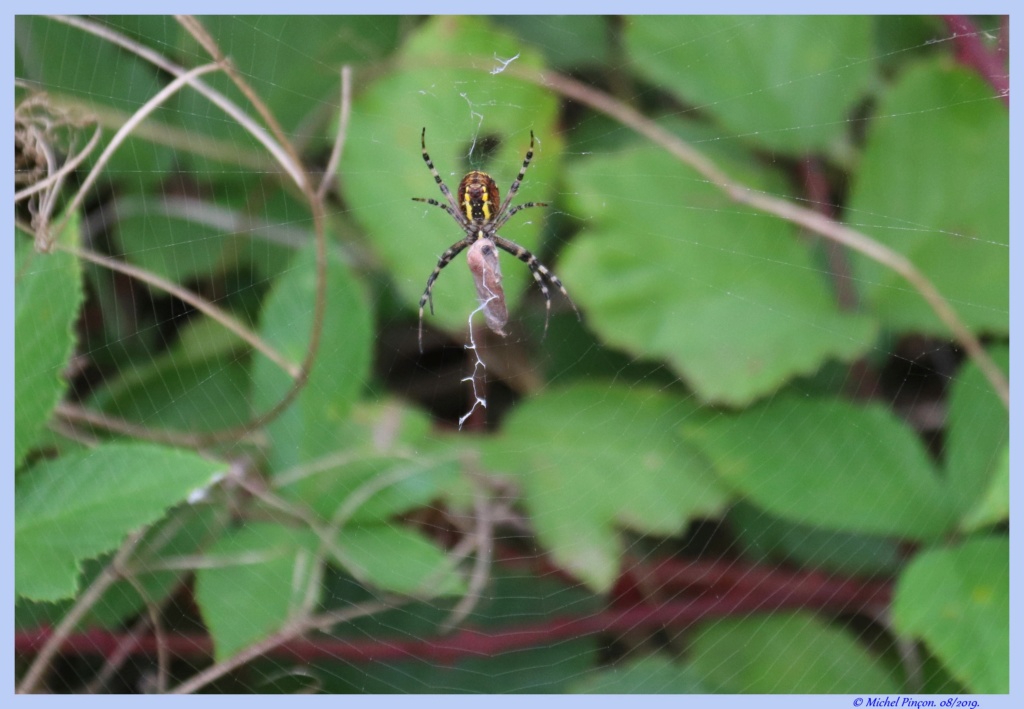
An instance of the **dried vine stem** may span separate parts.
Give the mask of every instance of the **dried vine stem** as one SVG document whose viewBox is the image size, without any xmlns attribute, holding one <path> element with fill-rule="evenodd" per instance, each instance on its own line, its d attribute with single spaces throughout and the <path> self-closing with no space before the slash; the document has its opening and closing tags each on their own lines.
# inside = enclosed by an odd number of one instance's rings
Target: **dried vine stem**
<svg viewBox="0 0 1024 709">
<path fill-rule="evenodd" d="M 260 173 L 266 173 L 279 166 L 273 158 L 258 147 L 246 148 L 231 142 L 226 138 L 214 138 L 187 131 L 181 127 L 152 118 L 137 127 L 133 135 L 150 143 L 166 147 L 180 153 L 188 153 L 216 161 L 225 162 Z M 87 113 L 100 128 L 115 131 L 128 119 L 130 113 L 108 106 L 91 103 L 87 100 L 64 95 L 51 96 L 54 105 L 61 108 Z"/>
<path fill-rule="evenodd" d="M 91 153 L 102 135 L 102 128 L 98 124 L 92 136 L 84 148 L 71 157 L 55 172 L 43 179 L 15 192 L 14 199 L 16 203 L 37 193 L 59 185 L 67 175 L 74 171 Z"/>
<path fill-rule="evenodd" d="M 121 578 L 121 570 L 125 562 L 132 554 L 145 533 L 144 529 L 131 534 L 111 561 L 83 594 L 77 600 L 74 605 L 62 619 L 41 649 L 16 690 L 18 694 L 27 694 L 35 692 L 56 654 L 75 628 L 111 585 Z"/>
<path fill-rule="evenodd" d="M 54 242 L 50 223 L 65 180 L 92 152 L 98 144 L 103 131 L 92 116 L 76 120 L 71 110 L 59 107 L 43 92 L 25 82 L 16 80 L 16 86 L 30 91 L 30 95 L 21 101 L 15 109 L 15 186 L 27 185 L 15 193 L 14 202 L 27 200 L 26 208 L 31 216 L 31 226 L 27 231 L 34 234 L 36 251 L 47 253 L 52 250 Z M 91 138 L 81 151 L 76 151 L 76 129 L 83 128 L 90 123 L 96 124 Z M 57 145 L 63 143 L 62 134 L 67 131 L 65 157 L 63 164 L 59 164 Z"/>
<path fill-rule="evenodd" d="M 204 447 L 205 441 L 200 434 L 164 429 L 154 429 L 72 403 L 65 401 L 57 403 L 54 413 L 64 421 L 90 428 L 100 429 L 144 440 L 200 449 Z"/>
<path fill-rule="evenodd" d="M 156 643 L 157 667 L 156 692 L 160 694 L 166 693 L 170 674 L 170 657 L 166 635 L 161 618 L 161 610 L 160 605 L 151 600 L 147 591 L 132 572 L 123 576 L 144 602 Z"/>
<path fill-rule="evenodd" d="M 299 187 L 305 182 L 303 167 L 257 123 L 231 100 L 201 81 L 194 81 L 189 84 L 197 91 L 226 113 L 266 148 Z M 102 24 L 81 17 L 58 15 L 48 16 L 54 20 L 81 30 L 121 47 L 174 76 L 179 76 L 187 71 L 158 52 Z"/>
<path fill-rule="evenodd" d="M 906 257 L 864 234 L 814 211 L 748 187 L 732 179 L 712 161 L 685 142 L 629 106 L 600 91 L 568 77 L 552 72 L 538 72 L 510 66 L 509 70 L 521 78 L 548 88 L 606 114 L 650 140 L 698 172 L 710 183 L 722 190 L 735 202 L 781 218 L 863 254 L 902 276 L 924 299 L 983 373 L 1006 408 L 1009 409 L 1009 384 L 1002 371 L 989 356 L 974 333 L 963 323 L 954 309 L 925 275 Z"/>
<path fill-rule="evenodd" d="M 162 440 L 170 438 L 189 439 L 199 446 L 238 439 L 272 421 L 289 406 L 305 385 L 318 352 L 326 305 L 326 243 L 323 202 L 318 198 L 311 181 L 294 149 L 269 110 L 223 55 L 214 41 L 196 19 L 182 16 L 179 21 L 215 58 L 214 67 L 223 69 L 263 117 L 274 136 L 270 135 L 235 104 L 194 76 L 183 77 L 191 73 L 149 48 L 107 27 L 87 19 L 65 16 L 52 16 L 56 20 L 90 33 L 130 51 L 182 80 L 207 98 L 253 135 L 271 154 L 289 175 L 308 201 L 313 219 L 316 247 L 316 279 L 312 330 L 304 359 L 292 382 L 292 386 L 272 408 L 241 425 L 201 434 L 173 431 L 154 431 L 142 434 L 144 438 Z M 97 425 L 133 425 L 124 421 L 114 421 L 111 416 L 96 420 Z"/>
<path fill-rule="evenodd" d="M 269 638 L 245 648 L 235 655 L 221 662 L 216 663 L 171 690 L 170 694 L 191 694 L 239 667 L 281 645 L 312 631 L 326 629 L 338 624 L 393 608 L 402 603 L 404 599 L 385 599 L 381 601 L 362 604 L 338 611 L 334 611 L 297 620 Z"/>
<path fill-rule="evenodd" d="M 191 291 L 146 270 L 91 251 L 86 249 L 70 247 L 57 244 L 57 248 L 81 259 L 123 274 L 158 288 L 180 299 L 215 320 L 274 363 L 294 379 L 299 373 L 299 365 L 289 360 L 256 334 L 226 312 Z"/>
<path fill-rule="evenodd" d="M 267 357 L 295 379 L 299 373 L 299 368 L 285 358 L 267 343 L 226 313 L 190 291 L 145 270 L 83 249 L 56 244 L 58 248 L 82 259 L 146 282 L 174 295 L 220 323 Z M 134 129 L 150 114 L 177 92 L 200 76 L 218 69 L 220 65 L 213 63 L 198 67 L 179 76 L 137 110 L 119 129 L 99 157 L 65 211 L 68 216 L 76 211 L 114 153 Z M 36 233 L 36 240 L 54 246 L 48 234 Z M 159 436 L 161 432 L 144 429 L 151 436 Z M 98 139 L 98 130 L 93 140 Z"/>
<path fill-rule="evenodd" d="M 339 126 L 329 159 L 316 194 L 320 200 L 325 199 L 328 190 L 335 181 L 335 174 L 342 155 L 350 117 L 351 99 L 351 67 L 345 64 L 341 69 L 341 97 Z"/>
<path fill-rule="evenodd" d="M 475 475 L 473 479 L 474 489 L 474 515 L 475 527 L 471 535 L 475 552 L 475 559 L 466 594 L 461 598 L 439 629 L 441 633 L 448 633 L 463 622 L 475 609 L 490 578 L 494 547 L 495 505 L 489 498 L 490 494 L 485 476 Z"/>
<path fill-rule="evenodd" d="M 82 183 L 80 188 L 70 202 L 65 211 L 67 215 L 74 213 L 81 205 L 85 196 L 98 178 L 113 154 L 128 136 L 145 118 L 173 95 L 202 75 L 220 69 L 218 63 L 211 63 L 194 68 L 181 74 L 139 108 L 120 128 L 100 155 L 92 169 Z"/>
<path fill-rule="evenodd" d="M 325 218 L 323 200 L 318 197 L 309 175 L 302 166 L 301 160 L 274 115 L 223 54 L 215 41 L 196 18 L 189 16 L 177 16 L 178 21 L 194 36 L 223 68 L 227 74 L 264 120 L 277 140 L 299 170 L 297 183 L 309 203 L 315 228 L 316 259 L 315 288 L 313 320 L 307 351 L 300 370 L 288 392 L 276 405 L 249 424 L 236 429 L 235 433 L 247 433 L 254 428 L 261 427 L 278 416 L 292 403 L 307 382 L 319 349 L 326 306 L 326 249 Z M 349 110 L 343 106 L 342 111 Z"/>
<path fill-rule="evenodd" d="M 102 691 L 110 680 L 131 656 L 139 644 L 150 622 L 150 617 L 146 615 L 140 617 L 121 639 L 117 646 L 107 655 L 103 666 L 93 679 L 85 686 L 83 692 L 87 694 L 96 694 Z"/>
</svg>

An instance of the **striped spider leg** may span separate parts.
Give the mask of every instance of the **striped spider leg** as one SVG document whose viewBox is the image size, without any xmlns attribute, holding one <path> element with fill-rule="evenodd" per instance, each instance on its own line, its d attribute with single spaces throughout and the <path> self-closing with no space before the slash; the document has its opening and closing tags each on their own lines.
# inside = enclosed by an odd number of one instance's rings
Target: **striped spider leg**
<svg viewBox="0 0 1024 709">
<path fill-rule="evenodd" d="M 510 206 L 521 185 L 533 157 L 534 135 L 531 130 L 531 140 L 520 170 L 503 202 L 495 181 L 486 173 L 474 170 L 464 175 L 454 196 L 436 169 L 425 148 L 425 126 L 421 134 L 421 147 L 423 159 L 445 199 L 445 203 L 432 198 L 413 198 L 413 200 L 439 207 L 448 213 L 463 231 L 463 238 L 453 244 L 442 254 L 428 280 L 419 304 L 419 345 L 422 353 L 422 329 L 424 306 L 428 304 L 433 315 L 432 288 L 441 271 L 462 251 L 481 239 L 489 239 L 497 246 L 527 264 L 546 301 L 546 314 L 544 332 L 546 336 L 551 310 L 551 296 L 548 283 L 557 288 L 568 301 L 580 319 L 580 313 L 561 281 L 528 250 L 516 243 L 498 236 L 497 231 L 514 215 L 523 209 L 549 206 L 542 202 L 529 202 L 514 206 Z"/>
</svg>

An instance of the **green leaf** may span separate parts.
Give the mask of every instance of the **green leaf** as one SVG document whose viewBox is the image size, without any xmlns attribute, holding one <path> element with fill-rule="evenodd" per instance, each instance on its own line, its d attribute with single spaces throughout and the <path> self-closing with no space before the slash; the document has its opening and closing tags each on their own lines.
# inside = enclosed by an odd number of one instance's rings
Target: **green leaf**
<svg viewBox="0 0 1024 709">
<path fill-rule="evenodd" d="M 949 60 L 934 60 L 907 68 L 882 96 L 869 129 L 864 154 L 854 179 L 847 218 L 853 225 L 907 257 L 933 282 L 969 327 L 982 332 L 1008 333 L 1009 239 L 1008 112 L 986 83 L 969 69 L 955 67 Z M 855 274 L 873 311 L 891 328 L 948 336 L 948 330 L 918 293 L 893 271 L 862 256 L 854 255 Z"/>
<path fill-rule="evenodd" d="M 369 524 L 385 522 L 391 517 L 423 505 L 458 487 L 460 466 L 455 453 L 436 444 L 436 436 L 430 435 L 430 423 L 426 416 L 417 410 L 393 402 L 380 405 L 358 404 L 350 419 L 342 425 L 335 439 L 338 453 L 328 454 L 323 464 L 304 466 L 281 472 L 275 478 L 280 493 L 312 509 L 324 520 L 331 520 L 341 513 L 352 524 Z"/>
<path fill-rule="evenodd" d="M 874 69 L 874 49 L 871 18 L 847 16 L 677 16 L 631 17 L 626 26 L 625 45 L 634 69 L 654 84 L 676 95 L 681 101 L 713 116 L 725 129 L 766 148 L 796 155 L 823 150 L 844 138 L 852 109 L 867 91 Z"/>
<path fill-rule="evenodd" d="M 328 247 L 326 273 L 326 304 L 318 354 L 306 385 L 291 406 L 266 428 L 271 445 L 270 458 L 273 470 L 280 470 L 336 450 L 335 434 L 343 423 L 366 379 L 370 363 L 371 317 L 365 297 L 350 271 L 334 248 Z M 316 270 L 315 244 L 311 243 L 296 255 L 289 270 L 278 280 L 268 297 L 261 319 L 259 335 L 295 364 L 302 363 L 309 345 L 314 313 Z M 285 395 L 292 383 L 291 377 L 263 356 L 257 354 L 253 367 L 252 397 L 256 411 L 267 411 Z"/>
<path fill-rule="evenodd" d="M 133 581 L 119 580 L 110 586 L 82 622 L 83 627 L 97 624 L 108 629 L 117 629 L 132 617 L 145 609 L 147 602 L 159 605 L 171 594 L 180 588 L 190 573 L 190 569 L 174 564 L 185 557 L 198 555 L 223 532 L 229 522 L 227 510 L 221 505 L 204 504 L 179 507 L 149 530 L 133 552 L 128 566 L 140 570 L 133 574 Z M 81 587 L 86 588 L 108 563 L 110 555 L 84 562 Z M 169 563 L 173 568 L 148 570 Z M 145 594 L 145 599 L 139 593 L 140 587 Z"/>
<path fill-rule="evenodd" d="M 709 692 L 692 667 L 681 665 L 661 655 L 654 655 L 636 660 L 624 665 L 593 673 L 584 680 L 575 684 L 570 690 L 576 693 L 599 694 L 703 694 Z"/>
<path fill-rule="evenodd" d="M 693 517 L 718 513 L 726 502 L 705 461 L 677 437 L 678 424 L 696 411 L 694 403 L 651 389 L 596 383 L 549 391 L 518 406 L 508 418 L 501 435 L 483 446 L 483 463 L 492 470 L 516 474 L 521 480 L 526 504 L 540 540 L 560 564 L 597 591 L 609 590 L 617 575 L 623 548 L 615 529 L 621 525 L 642 532 L 665 536 L 678 534 Z"/>
<path fill-rule="evenodd" d="M 904 552 L 900 543 L 895 540 L 796 523 L 774 516 L 751 504 L 741 501 L 730 509 L 728 517 L 729 528 L 736 537 L 737 544 L 751 559 L 761 563 L 777 563 L 782 561 L 846 576 L 858 576 L 893 575 L 903 566 Z"/>
<path fill-rule="evenodd" d="M 916 435 L 887 409 L 875 403 L 859 407 L 840 400 L 780 397 L 733 416 L 721 416 L 707 423 L 684 424 L 684 437 L 706 453 L 724 481 L 764 509 L 783 518 L 828 529 L 876 535 L 892 535 L 912 539 L 931 539 L 949 529 L 956 518 L 952 503 Z"/>
<path fill-rule="evenodd" d="M 45 425 L 67 386 L 63 376 L 74 348 L 73 326 L 83 297 L 81 263 L 73 256 L 60 250 L 47 255 L 37 253 L 30 238 L 16 230 L 15 241 L 15 317 L 14 330 L 15 364 L 14 388 L 15 434 L 14 465 L 16 469 L 23 461 L 26 454 L 39 439 Z M 56 241 L 66 246 L 77 247 L 79 240 L 79 227 L 77 215 L 72 215 Z"/>
<path fill-rule="evenodd" d="M 138 421 L 150 427 L 186 430 L 194 432 L 216 430 L 245 422 L 250 414 L 247 392 L 250 384 L 248 368 L 244 362 L 233 359 L 190 361 L 174 357 L 164 357 L 145 365 L 137 373 L 143 377 L 112 393 L 101 391 L 94 403 L 105 411 L 132 421 Z"/>
<path fill-rule="evenodd" d="M 789 223 L 737 206 L 717 188 L 659 149 L 645 147 L 578 161 L 570 171 L 573 211 L 588 226 L 565 250 L 560 273 L 570 292 L 586 311 L 587 323 L 604 341 L 638 355 L 663 359 L 706 401 L 740 406 L 771 392 L 796 375 L 812 373 L 829 358 L 851 359 L 869 349 L 876 329 L 868 318 L 840 312 L 808 250 Z M 763 176 L 750 176 L 744 180 L 756 187 L 766 183 Z"/>
<path fill-rule="evenodd" d="M 935 41 L 936 37 L 947 31 L 947 27 L 939 15 L 879 15 L 872 17 L 874 28 L 874 42 L 877 54 L 876 59 L 882 74 L 891 74 L 902 66 L 921 57 L 934 56 L 937 51 L 948 51 L 951 47 Z M 984 39 L 993 39 L 991 34 Z"/>
<path fill-rule="evenodd" d="M 191 452 L 145 444 L 107 444 L 82 453 L 42 462 L 17 477 L 15 488 L 15 588 L 17 594 L 36 600 L 57 600 L 75 595 L 80 562 L 116 548 L 127 534 L 160 518 L 169 507 L 182 501 L 191 493 L 211 483 L 217 475 L 226 471 L 226 464 L 205 459 Z"/>
<path fill-rule="evenodd" d="M 961 512 L 965 513 L 980 501 L 985 492 L 998 495 L 1000 488 L 991 488 L 1000 469 L 1001 458 L 1009 441 L 1009 415 L 1006 408 L 978 367 L 971 361 L 966 363 L 958 374 L 950 390 L 945 448 L 946 456 L 945 465 L 947 482 Z M 1009 350 L 1005 347 L 997 347 L 988 351 L 1004 374 L 1009 374 Z M 1003 500 L 1008 504 L 1008 497 Z"/>
<path fill-rule="evenodd" d="M 345 527 L 339 536 L 338 547 L 341 554 L 337 561 L 358 579 L 384 590 L 408 594 L 437 596 L 462 594 L 466 592 L 464 581 L 451 566 L 448 558 L 442 550 L 413 531 L 393 525 L 370 525 L 361 527 Z"/>
<path fill-rule="evenodd" d="M 42 627 L 56 627 L 72 606 L 72 600 L 66 600 L 53 603 L 32 601 L 20 596 L 15 596 L 14 625 L 16 631 L 28 631 L 37 630 Z"/>
<path fill-rule="evenodd" d="M 918 555 L 906 569 L 898 583 L 892 607 L 893 621 L 898 632 L 922 639 L 957 679 L 965 684 L 971 692 L 982 694 L 1006 694 L 1009 690 L 1009 543 L 1005 537 L 991 537 L 970 540 L 952 548 L 928 550 Z"/>
<path fill-rule="evenodd" d="M 211 565 L 196 572 L 196 600 L 213 640 L 216 660 L 223 661 L 244 648 L 270 636 L 308 608 L 306 604 L 317 604 L 320 595 L 319 568 L 314 565 L 320 541 L 313 531 L 266 523 L 250 524 L 223 538 L 208 551 L 207 558 Z"/>
<path fill-rule="evenodd" d="M 752 694 L 855 694 L 868 688 L 875 694 L 899 692 L 901 688 L 896 669 L 874 657 L 845 630 L 825 624 L 808 613 L 797 612 L 750 616 L 708 623 L 700 627 L 692 637 L 691 662 L 700 677 L 716 692 Z"/>
<path fill-rule="evenodd" d="M 920 670 L 921 678 L 920 693 L 945 695 L 954 694 L 969 694 L 970 692 L 963 684 L 951 676 L 949 672 L 935 656 L 928 652 L 926 647 L 918 647 L 921 659 Z"/>
<path fill-rule="evenodd" d="M 425 22 L 411 38 L 399 57 L 400 70 L 376 80 L 355 102 L 339 181 L 346 201 L 391 273 L 402 300 L 415 309 L 440 255 L 465 234 L 453 219 L 435 207 L 410 201 L 415 197 L 444 199 L 423 161 L 420 144 L 421 127 L 426 127 L 427 147 L 434 164 L 452 192 L 469 169 L 487 170 L 495 179 L 503 197 L 520 169 L 533 130 L 536 136 L 534 159 L 515 202 L 553 199 L 557 193 L 553 184 L 560 162 L 562 142 L 556 131 L 559 104 L 550 92 L 505 72 L 490 76 L 479 68 L 501 67 L 497 58 L 517 57 L 515 65 L 540 69 L 538 57 L 513 36 L 493 30 L 484 19 L 469 17 L 438 17 Z M 433 290 L 435 314 L 425 313 L 425 323 L 453 331 L 465 329 L 469 314 L 477 307 L 475 287 L 461 254 L 440 276 Z M 540 228 L 547 218 L 543 209 L 532 209 L 516 216 L 501 233 L 534 252 L 539 244 Z M 516 306 L 525 287 L 534 282 L 526 266 L 506 254 L 503 285 L 510 311 Z M 444 66 L 469 64 L 478 69 L 449 69 Z"/>
<path fill-rule="evenodd" d="M 248 345 L 221 324 L 208 317 L 194 317 L 177 332 L 177 340 L 169 351 L 137 366 L 125 367 L 119 378 L 112 379 L 90 399 L 90 405 L 118 416 L 150 426 L 192 431 L 220 429 L 245 422 L 251 414 L 248 398 L 249 378 L 247 359 L 240 354 Z"/>
<path fill-rule="evenodd" d="M 990 482 L 988 490 L 978 502 L 963 518 L 960 525 L 961 531 L 972 531 L 1008 520 L 1009 516 L 1009 491 L 1010 487 L 1009 474 L 1009 446 L 1005 445 Z"/>
</svg>

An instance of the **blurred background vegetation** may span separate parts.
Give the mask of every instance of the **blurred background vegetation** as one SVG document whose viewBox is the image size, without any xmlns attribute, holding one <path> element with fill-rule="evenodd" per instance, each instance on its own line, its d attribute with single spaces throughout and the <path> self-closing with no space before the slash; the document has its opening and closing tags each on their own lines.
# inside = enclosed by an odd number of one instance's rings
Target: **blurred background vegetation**
<svg viewBox="0 0 1024 709">
<path fill-rule="evenodd" d="M 997 17 L 165 17 L 21 18 L 16 19 L 16 671 L 21 691 L 851 693 L 1008 693 L 1008 20 Z M 420 155 L 421 129 L 436 168 L 452 190 L 468 169 L 488 170 L 505 195 L 535 134 L 535 157 L 516 200 L 552 203 L 517 215 L 501 232 L 532 251 L 560 277 L 584 318 L 556 291 L 546 338 L 544 300 L 524 264 L 505 254 L 506 339 L 485 330 L 461 255 L 438 277 L 422 354 L 417 343 L 417 302 L 441 252 L 464 235 L 454 220 L 412 197 L 442 198 Z"/>
</svg>

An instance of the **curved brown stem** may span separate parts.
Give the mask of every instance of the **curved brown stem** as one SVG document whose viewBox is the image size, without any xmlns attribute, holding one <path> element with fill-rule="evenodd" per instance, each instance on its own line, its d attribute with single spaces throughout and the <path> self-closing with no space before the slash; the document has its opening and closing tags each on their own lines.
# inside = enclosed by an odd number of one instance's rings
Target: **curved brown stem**
<svg viewBox="0 0 1024 709">
<path fill-rule="evenodd" d="M 151 431 L 143 437 L 151 440 L 188 439 L 201 446 L 238 439 L 274 420 L 292 403 L 306 384 L 319 348 L 326 304 L 326 241 L 323 202 L 318 197 L 309 177 L 293 147 L 267 107 L 241 77 L 198 21 L 190 17 L 180 17 L 180 21 L 216 60 L 215 66 L 223 69 L 263 117 L 276 139 L 272 138 L 233 103 L 198 79 L 194 74 L 168 60 L 158 53 L 103 25 L 82 18 L 55 16 L 56 20 L 94 34 L 134 53 L 177 77 L 176 82 L 187 83 L 236 120 L 264 145 L 293 179 L 309 203 L 313 219 L 317 253 L 313 324 L 305 357 L 294 377 L 291 387 L 273 407 L 241 425 L 202 434 L 174 431 Z M 103 417 L 97 425 L 112 421 L 112 417 Z M 132 425 L 121 420 L 119 424 Z"/>
<path fill-rule="evenodd" d="M 517 76 L 554 90 L 610 116 L 655 143 L 702 175 L 707 181 L 722 190 L 734 201 L 786 220 L 864 254 L 902 276 L 924 299 L 983 373 L 1007 409 L 1009 405 L 1009 383 L 1002 371 L 989 356 L 974 333 L 964 324 L 955 310 L 925 275 L 906 257 L 872 238 L 814 211 L 749 187 L 732 179 L 712 161 L 687 143 L 627 105 L 600 91 L 568 77 L 552 72 L 537 72 L 509 67 Z"/>
<path fill-rule="evenodd" d="M 111 561 L 65 615 L 42 647 L 15 691 L 20 694 L 29 694 L 34 692 L 46 673 L 52 660 L 75 628 L 111 585 L 121 577 L 120 571 L 125 561 L 133 552 L 145 533 L 145 528 L 130 535 Z"/>
</svg>

